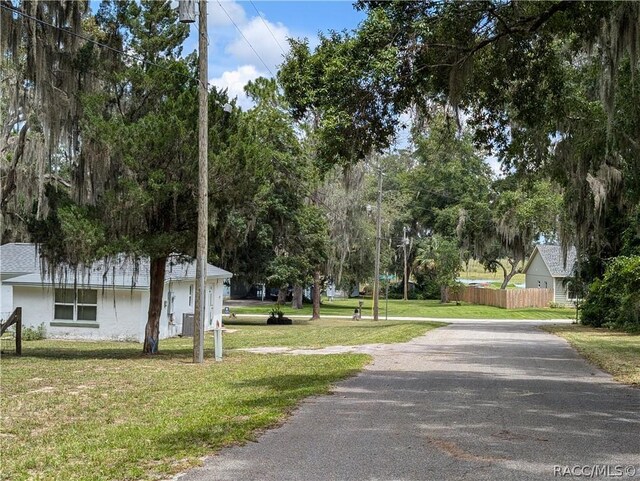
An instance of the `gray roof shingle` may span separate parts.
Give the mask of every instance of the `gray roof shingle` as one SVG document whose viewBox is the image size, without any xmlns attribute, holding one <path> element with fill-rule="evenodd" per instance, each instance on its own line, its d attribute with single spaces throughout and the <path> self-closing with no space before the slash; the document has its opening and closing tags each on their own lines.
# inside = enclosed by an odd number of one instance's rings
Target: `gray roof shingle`
<svg viewBox="0 0 640 481">
<path fill-rule="evenodd" d="M 149 288 L 150 263 L 148 258 L 144 257 L 135 261 L 126 255 L 118 255 L 111 259 L 96 261 L 89 267 L 76 270 L 67 266 L 59 266 L 52 272 L 46 272 L 41 267 L 41 262 L 34 244 L 4 244 L 2 248 L 2 261 L 0 265 L 0 273 L 21 273 L 25 274 L 3 281 L 6 284 L 55 284 L 66 285 L 76 283 L 83 286 L 96 286 L 128 288 Z M 195 279 L 196 269 L 194 260 L 186 256 L 172 255 L 167 261 L 165 276 L 165 280 Z M 234 274 L 208 263 L 207 272 L 207 277 L 228 279 Z M 5 267 L 10 268 L 20 267 L 26 270 L 18 271 L 8 271 Z M 21 246 L 16 248 L 10 246 Z M 19 259 L 14 258 L 19 255 Z"/>
<path fill-rule="evenodd" d="M 575 247 L 571 247 L 567 252 L 566 261 L 566 265 L 564 262 L 563 252 L 561 246 L 555 245 L 537 245 L 537 250 L 551 273 L 552 277 L 558 277 L 562 278 L 572 276 L 576 260 L 576 251 Z"/>
<path fill-rule="evenodd" d="M 29 243 L 8 243 L 0 246 L 0 273 L 5 274 L 24 274 L 36 272 L 39 268 L 39 257 L 36 245 Z"/>
</svg>

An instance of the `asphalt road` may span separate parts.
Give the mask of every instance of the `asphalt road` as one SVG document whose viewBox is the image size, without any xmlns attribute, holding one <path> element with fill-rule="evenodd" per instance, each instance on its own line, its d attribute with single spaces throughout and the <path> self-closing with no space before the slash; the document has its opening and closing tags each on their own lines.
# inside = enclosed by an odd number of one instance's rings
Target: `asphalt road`
<svg viewBox="0 0 640 481">
<path fill-rule="evenodd" d="M 594 479 L 640 479 L 640 390 L 620 385 L 581 359 L 564 340 L 541 331 L 530 322 L 467 322 L 457 322 L 404 344 L 391 345 L 374 351 L 374 362 L 357 376 L 338 384 L 333 395 L 313 398 L 305 402 L 283 426 L 266 432 L 255 443 L 229 448 L 207 459 L 204 466 L 180 476 L 180 481 L 223 480 L 245 481 L 414 480 L 495 480 Z"/>
</svg>

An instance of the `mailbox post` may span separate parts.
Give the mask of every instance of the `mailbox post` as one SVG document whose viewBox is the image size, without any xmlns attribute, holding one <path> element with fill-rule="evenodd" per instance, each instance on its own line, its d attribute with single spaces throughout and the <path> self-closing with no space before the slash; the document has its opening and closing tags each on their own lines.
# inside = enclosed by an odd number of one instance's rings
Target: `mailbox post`
<svg viewBox="0 0 640 481">
<path fill-rule="evenodd" d="M 222 361 L 223 344 L 222 337 L 223 329 L 221 325 L 220 321 L 216 321 L 215 329 L 213 329 L 214 333 L 214 357 L 215 361 Z"/>
</svg>

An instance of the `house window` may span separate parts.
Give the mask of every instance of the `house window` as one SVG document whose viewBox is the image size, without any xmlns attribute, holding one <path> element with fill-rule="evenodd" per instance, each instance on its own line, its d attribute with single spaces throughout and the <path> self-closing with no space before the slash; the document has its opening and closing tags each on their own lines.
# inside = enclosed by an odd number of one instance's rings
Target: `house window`
<svg viewBox="0 0 640 481">
<path fill-rule="evenodd" d="M 55 289 L 54 320 L 77 321 L 97 321 L 97 290 L 83 289 Z"/>
<path fill-rule="evenodd" d="M 192 307 L 193 297 L 193 288 L 194 288 L 193 284 L 189 285 L 188 303 L 189 307 Z"/>
</svg>

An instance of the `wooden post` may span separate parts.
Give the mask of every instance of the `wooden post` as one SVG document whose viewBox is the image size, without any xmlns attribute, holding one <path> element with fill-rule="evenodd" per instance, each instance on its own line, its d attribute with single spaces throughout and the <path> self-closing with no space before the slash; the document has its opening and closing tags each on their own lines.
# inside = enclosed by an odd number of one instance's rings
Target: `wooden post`
<svg viewBox="0 0 640 481">
<path fill-rule="evenodd" d="M 18 307 L 15 311 L 18 317 L 16 324 L 16 336 L 15 340 L 16 344 L 16 355 L 20 356 L 22 353 L 22 308 Z"/>
<path fill-rule="evenodd" d="M 16 349 L 16 355 L 21 355 L 22 351 L 22 307 L 16 307 L 5 323 L 0 324 L 0 336 L 6 332 L 8 328 L 15 324 L 16 326 L 16 333 L 15 337 Z"/>
<path fill-rule="evenodd" d="M 199 129 L 198 133 L 199 143 L 199 171 L 197 249 L 196 272 L 196 290 L 194 320 L 193 363 L 202 363 L 204 359 L 204 326 L 206 298 L 206 281 L 208 242 L 208 63 L 207 14 L 207 0 L 199 0 Z"/>
</svg>

